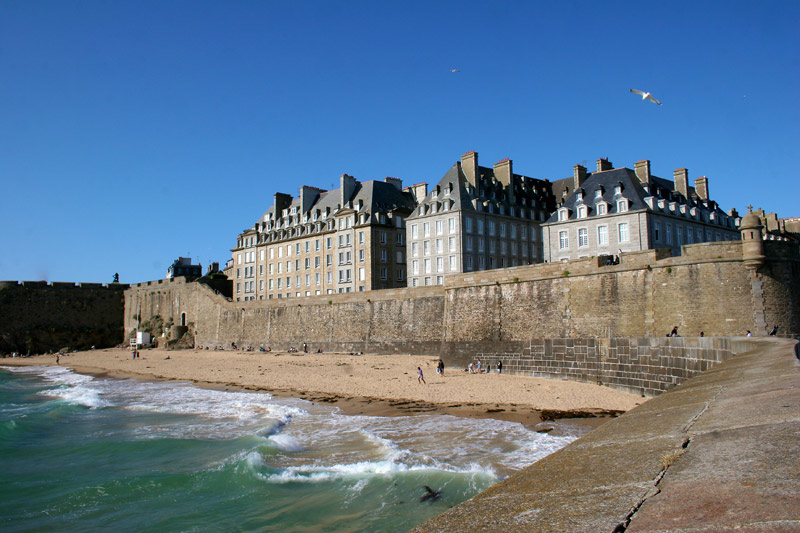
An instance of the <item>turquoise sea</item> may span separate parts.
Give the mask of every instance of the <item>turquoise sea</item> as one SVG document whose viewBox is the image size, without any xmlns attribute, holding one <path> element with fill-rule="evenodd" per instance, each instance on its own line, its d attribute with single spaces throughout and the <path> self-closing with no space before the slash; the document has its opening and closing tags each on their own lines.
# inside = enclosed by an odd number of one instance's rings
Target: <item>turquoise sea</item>
<svg viewBox="0 0 800 533">
<path fill-rule="evenodd" d="M 437 415 L 386 417 L 348 416 L 331 407 L 300 400 L 274 398 L 268 394 L 206 390 L 187 383 L 155 382 L 85 376 L 60 367 L 0 367 L 0 531 L 13 531 L 404 531 L 471 497 L 505 477 L 567 444 L 576 437 L 539 434 L 515 423 Z M 420 502 L 426 485 L 442 490 L 440 500 Z"/>
</svg>

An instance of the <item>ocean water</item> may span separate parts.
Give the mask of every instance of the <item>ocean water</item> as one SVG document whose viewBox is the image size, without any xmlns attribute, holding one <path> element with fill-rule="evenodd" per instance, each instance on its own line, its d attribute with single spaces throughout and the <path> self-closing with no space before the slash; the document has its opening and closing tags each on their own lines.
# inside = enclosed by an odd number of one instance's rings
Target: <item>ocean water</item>
<svg viewBox="0 0 800 533">
<path fill-rule="evenodd" d="M 257 393 L 207 390 L 188 384 L 90 377 L 59 367 L 0 367 L 0 531 L 83 531 L 109 529 L 120 531 L 404 531 L 471 497 L 514 472 L 559 449 L 576 437 L 539 434 L 515 423 L 437 415 L 386 417 L 348 416 L 329 406 Z M 420 502 L 426 485 L 442 491 L 439 500 Z"/>
</svg>

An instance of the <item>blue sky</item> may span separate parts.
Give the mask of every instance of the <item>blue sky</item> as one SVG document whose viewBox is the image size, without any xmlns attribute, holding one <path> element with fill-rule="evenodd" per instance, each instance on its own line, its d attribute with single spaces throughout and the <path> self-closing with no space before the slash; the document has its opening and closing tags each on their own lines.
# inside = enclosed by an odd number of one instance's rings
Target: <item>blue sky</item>
<svg viewBox="0 0 800 533">
<path fill-rule="evenodd" d="M 800 146 L 800 2 L 511 2 L 348 2 L 57 1 L 3 0 L 0 11 L 0 280 L 30 280 L 110 282 L 115 271 L 128 283 L 160 279 L 177 256 L 224 263 L 237 236 L 268 208 L 276 191 L 294 194 L 303 183 L 330 189 L 345 172 L 363 181 L 395 175 L 406 184 L 437 181 L 463 153 L 475 149 L 483 166 L 511 157 L 515 172 L 538 178 L 558 179 L 571 175 L 573 165 L 606 157 L 619 167 L 650 158 L 654 174 L 671 179 L 673 169 L 687 167 L 691 178 L 708 175 L 711 195 L 723 208 L 744 211 L 749 203 L 783 217 L 798 216 L 795 166 Z M 629 88 L 650 90 L 663 106 L 641 101 Z"/>
</svg>

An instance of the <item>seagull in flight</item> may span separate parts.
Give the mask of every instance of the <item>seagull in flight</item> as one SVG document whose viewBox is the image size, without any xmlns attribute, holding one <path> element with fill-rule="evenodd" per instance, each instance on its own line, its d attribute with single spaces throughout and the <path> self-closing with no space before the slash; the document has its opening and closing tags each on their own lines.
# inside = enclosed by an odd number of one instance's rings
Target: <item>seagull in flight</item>
<svg viewBox="0 0 800 533">
<path fill-rule="evenodd" d="M 456 73 L 456 72 L 460 72 L 460 70 L 458 69 L 454 68 L 450 70 L 451 72 Z"/>
<path fill-rule="evenodd" d="M 648 100 L 658 105 L 662 105 L 662 103 L 654 98 L 653 97 L 650 92 L 646 92 L 634 89 L 630 89 L 630 92 L 642 96 L 642 100 Z"/>
</svg>

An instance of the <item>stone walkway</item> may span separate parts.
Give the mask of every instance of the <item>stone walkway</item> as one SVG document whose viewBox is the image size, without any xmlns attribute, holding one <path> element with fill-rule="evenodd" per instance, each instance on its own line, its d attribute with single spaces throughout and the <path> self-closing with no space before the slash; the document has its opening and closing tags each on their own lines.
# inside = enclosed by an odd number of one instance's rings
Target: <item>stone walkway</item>
<svg viewBox="0 0 800 533">
<path fill-rule="evenodd" d="M 484 531 L 725 531 L 740 528 L 746 531 L 800 531 L 800 368 L 794 340 L 761 338 L 752 340 L 754 350 L 740 354 L 606 424 L 559 451 L 413 530 L 421 532 Z"/>
</svg>

